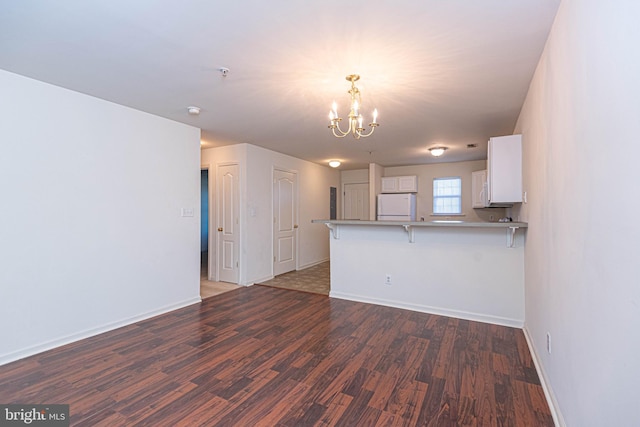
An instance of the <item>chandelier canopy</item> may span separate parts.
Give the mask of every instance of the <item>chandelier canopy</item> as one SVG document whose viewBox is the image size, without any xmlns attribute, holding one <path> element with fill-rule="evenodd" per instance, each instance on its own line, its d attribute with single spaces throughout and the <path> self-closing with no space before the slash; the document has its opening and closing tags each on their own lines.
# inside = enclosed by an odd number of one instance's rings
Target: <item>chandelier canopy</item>
<svg viewBox="0 0 640 427">
<path fill-rule="evenodd" d="M 351 87 L 348 92 L 351 97 L 350 111 L 348 117 L 348 129 L 342 130 L 339 125 L 342 120 L 338 115 L 335 100 L 329 114 L 330 123 L 328 127 L 331 129 L 335 137 L 342 138 L 350 134 L 356 139 L 372 135 L 378 125 L 377 120 L 377 108 L 373 112 L 373 121 L 368 124 L 370 130 L 367 134 L 363 125 L 363 118 L 359 111 L 362 105 L 360 91 L 354 84 L 361 78 L 357 73 L 346 76 L 346 80 L 351 82 Z"/>
</svg>

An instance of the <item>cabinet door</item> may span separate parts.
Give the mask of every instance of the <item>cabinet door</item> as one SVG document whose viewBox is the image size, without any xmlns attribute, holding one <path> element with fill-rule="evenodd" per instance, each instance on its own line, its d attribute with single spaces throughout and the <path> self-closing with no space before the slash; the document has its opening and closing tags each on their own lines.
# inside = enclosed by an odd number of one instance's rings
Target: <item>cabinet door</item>
<svg viewBox="0 0 640 427">
<path fill-rule="evenodd" d="M 382 193 L 391 193 L 398 192 L 398 181 L 397 177 L 383 177 L 381 183 L 381 189 Z"/>
<path fill-rule="evenodd" d="M 488 156 L 488 174 L 487 178 L 488 190 L 488 198 L 490 203 L 513 203 L 522 201 L 522 156 L 521 135 L 511 135 L 509 136 L 491 138 L 489 141 Z"/>
<path fill-rule="evenodd" d="M 398 192 L 417 192 L 417 176 L 402 176 L 398 178 Z"/>
<path fill-rule="evenodd" d="M 487 201 L 486 188 L 487 172 L 485 169 L 484 170 L 472 172 L 472 208 L 482 208 L 486 207 Z"/>
</svg>

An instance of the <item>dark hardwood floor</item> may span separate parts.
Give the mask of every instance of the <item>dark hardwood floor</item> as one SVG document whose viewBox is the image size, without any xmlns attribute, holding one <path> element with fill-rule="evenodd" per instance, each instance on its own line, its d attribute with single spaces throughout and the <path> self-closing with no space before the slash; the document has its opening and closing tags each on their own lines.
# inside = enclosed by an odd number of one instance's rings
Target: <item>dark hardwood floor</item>
<svg viewBox="0 0 640 427">
<path fill-rule="evenodd" d="M 0 367 L 0 403 L 70 403 L 71 424 L 78 426 L 258 426 L 300 426 L 323 425 L 363 426 L 553 426 L 552 420 L 522 330 L 336 299 L 320 295 L 253 285 L 215 296 L 198 304 L 84 340 Z"/>
</svg>

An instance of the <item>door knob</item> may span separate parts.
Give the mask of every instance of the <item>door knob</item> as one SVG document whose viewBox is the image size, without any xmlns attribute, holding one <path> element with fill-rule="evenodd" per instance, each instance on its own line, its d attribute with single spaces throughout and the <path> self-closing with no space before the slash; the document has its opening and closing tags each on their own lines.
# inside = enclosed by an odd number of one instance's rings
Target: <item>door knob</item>
<svg viewBox="0 0 640 427">
<path fill-rule="evenodd" d="M 223 230 L 222 226 L 221 228 L 220 226 L 217 230 L 220 232 L 224 231 Z"/>
<path fill-rule="evenodd" d="M 297 223 L 295 226 L 294 224 L 294 229 L 297 229 L 298 227 Z"/>
</svg>

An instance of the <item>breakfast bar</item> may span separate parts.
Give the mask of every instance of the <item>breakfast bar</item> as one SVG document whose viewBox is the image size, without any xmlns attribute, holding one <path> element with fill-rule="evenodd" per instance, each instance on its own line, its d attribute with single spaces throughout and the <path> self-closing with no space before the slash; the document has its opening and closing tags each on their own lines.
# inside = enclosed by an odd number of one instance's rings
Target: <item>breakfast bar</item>
<svg viewBox="0 0 640 427">
<path fill-rule="evenodd" d="M 348 220 L 313 220 L 330 228 L 331 297 L 371 303 L 522 328 L 524 318 L 524 246 L 527 224 L 520 222 L 470 222 L 449 220 L 433 221 L 370 221 Z"/>
</svg>

